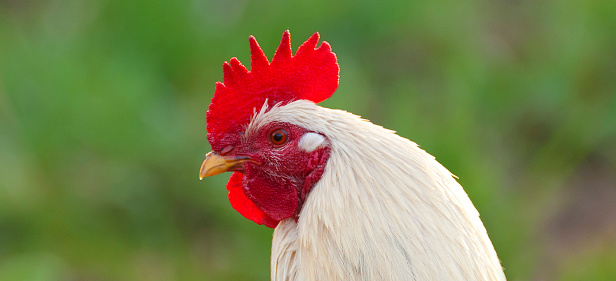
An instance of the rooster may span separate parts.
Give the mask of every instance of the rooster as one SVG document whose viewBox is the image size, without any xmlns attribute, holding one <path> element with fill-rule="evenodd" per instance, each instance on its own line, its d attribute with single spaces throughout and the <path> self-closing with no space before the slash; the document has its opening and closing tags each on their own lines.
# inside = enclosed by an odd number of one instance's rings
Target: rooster
<svg viewBox="0 0 616 281">
<path fill-rule="evenodd" d="M 227 185 L 231 206 L 247 219 L 274 229 L 271 256 L 271 280 L 505 280 L 504 273 L 492 244 L 473 204 L 451 173 L 415 143 L 349 112 L 321 107 L 316 104 L 330 97 L 338 86 L 340 68 L 328 42 L 322 42 L 318 48 L 319 34 L 315 33 L 292 54 L 290 34 L 287 29 L 270 63 L 254 37 L 250 36 L 251 64 L 250 72 L 235 58 L 223 64 L 223 82 L 218 82 L 207 115 L 207 138 L 212 147 L 200 169 L 200 179 L 227 171 L 233 172 Z"/>
</svg>

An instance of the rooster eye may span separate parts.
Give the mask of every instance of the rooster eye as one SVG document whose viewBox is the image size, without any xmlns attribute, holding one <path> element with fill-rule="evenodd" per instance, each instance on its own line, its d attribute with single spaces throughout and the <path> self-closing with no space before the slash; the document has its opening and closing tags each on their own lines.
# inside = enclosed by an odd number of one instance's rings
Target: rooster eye
<svg viewBox="0 0 616 281">
<path fill-rule="evenodd" d="M 285 143 L 287 141 L 288 137 L 287 132 L 283 129 L 276 129 L 278 130 L 274 130 L 270 135 L 270 140 L 273 144 L 277 145 L 281 145 Z"/>
</svg>

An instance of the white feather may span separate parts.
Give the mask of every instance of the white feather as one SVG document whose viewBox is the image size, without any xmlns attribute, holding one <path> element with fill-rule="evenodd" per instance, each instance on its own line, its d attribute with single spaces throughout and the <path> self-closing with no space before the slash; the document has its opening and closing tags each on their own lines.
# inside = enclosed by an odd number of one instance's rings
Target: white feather
<svg viewBox="0 0 616 281">
<path fill-rule="evenodd" d="M 268 112 L 266 105 L 253 117 L 245 134 L 254 132 L 271 121 L 285 122 L 303 127 L 326 136 L 331 152 L 323 176 L 312 189 L 304 205 L 297 223 L 292 218 L 281 222 L 274 232 L 272 251 L 272 280 L 417 280 L 505 280 L 500 263 L 477 212 L 461 186 L 456 182 L 451 173 L 413 142 L 348 112 L 320 107 L 311 102 L 300 100 L 281 106 L 274 106 Z"/>
</svg>

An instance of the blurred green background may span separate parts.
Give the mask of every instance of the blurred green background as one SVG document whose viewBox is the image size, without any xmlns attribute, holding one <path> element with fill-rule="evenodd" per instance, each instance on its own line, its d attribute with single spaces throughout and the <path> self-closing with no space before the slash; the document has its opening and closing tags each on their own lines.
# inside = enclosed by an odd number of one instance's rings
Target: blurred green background
<svg viewBox="0 0 616 281">
<path fill-rule="evenodd" d="M 226 1 L 108 0 L 75 1 L 0 0 L 0 280 L 269 280 L 269 252 L 272 230 L 243 218 L 229 206 L 225 186 L 229 174 L 198 181 L 198 169 L 208 149 L 204 118 L 216 81 L 222 80 L 222 62 L 236 56 L 249 66 L 248 35 L 255 35 L 270 59 L 285 29 L 291 29 L 294 50 L 316 30 L 332 45 L 341 66 L 340 88 L 323 106 L 351 111 L 417 142 L 457 175 L 481 214 L 510 280 L 613 280 L 616 275 L 616 0 L 466 1 L 315 1 L 307 2 L 230 0 Z"/>
</svg>

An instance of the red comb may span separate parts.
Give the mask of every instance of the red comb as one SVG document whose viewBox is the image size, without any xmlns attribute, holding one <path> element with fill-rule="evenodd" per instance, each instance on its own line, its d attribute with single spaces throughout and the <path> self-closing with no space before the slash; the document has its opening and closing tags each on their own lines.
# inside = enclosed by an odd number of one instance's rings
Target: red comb
<svg viewBox="0 0 616 281">
<path fill-rule="evenodd" d="M 329 98 L 338 87 L 339 69 L 335 55 L 327 42 L 323 42 L 317 49 L 319 34 L 315 33 L 308 40 L 302 44 L 293 57 L 290 39 L 290 34 L 288 30 L 283 33 L 280 45 L 276 51 L 271 63 L 268 60 L 254 37 L 250 36 L 249 40 L 251 52 L 251 70 L 249 71 L 235 57 L 223 64 L 223 82 L 216 82 L 216 89 L 207 113 L 207 123 L 208 139 L 213 149 L 217 151 L 232 143 L 238 133 L 244 130 L 255 110 L 259 110 L 267 99 L 269 107 L 279 103 L 286 104 L 296 100 L 304 99 L 317 103 Z"/>
</svg>

